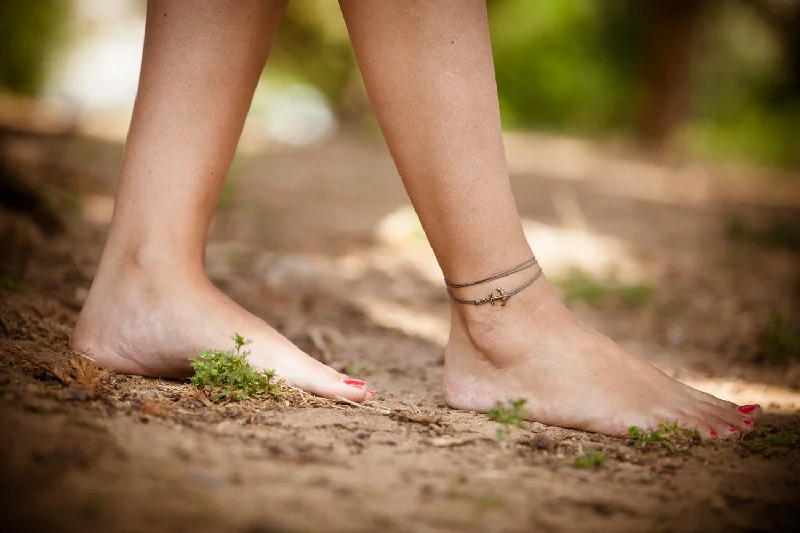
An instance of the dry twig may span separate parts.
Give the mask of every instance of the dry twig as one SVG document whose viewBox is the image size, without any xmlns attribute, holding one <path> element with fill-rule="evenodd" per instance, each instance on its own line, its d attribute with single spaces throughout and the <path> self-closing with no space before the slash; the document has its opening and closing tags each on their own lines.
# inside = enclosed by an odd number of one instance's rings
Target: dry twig
<svg viewBox="0 0 800 533">
<path fill-rule="evenodd" d="M 434 438 L 423 442 L 434 447 L 453 447 L 460 446 L 474 442 L 485 441 L 494 442 L 494 439 L 483 436 L 467 436 L 469 437 L 458 438 L 444 437 Z"/>
<path fill-rule="evenodd" d="M 358 403 L 342 397 L 337 397 L 338 401 L 363 409 L 370 410 L 382 415 L 390 415 L 392 412 L 388 409 L 386 409 Z"/>
</svg>

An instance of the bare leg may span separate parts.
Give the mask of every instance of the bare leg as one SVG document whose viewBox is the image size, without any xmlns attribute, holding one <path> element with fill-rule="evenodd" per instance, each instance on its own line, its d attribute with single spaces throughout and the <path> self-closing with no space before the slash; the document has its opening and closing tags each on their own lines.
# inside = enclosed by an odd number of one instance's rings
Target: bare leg
<svg viewBox="0 0 800 533">
<path fill-rule="evenodd" d="M 372 103 L 401 176 L 446 277 L 467 282 L 511 267 L 530 256 L 509 185 L 502 143 L 498 105 L 484 0 L 430 0 L 414 2 L 339 0 Z M 688 387 L 628 353 L 597 332 L 575 320 L 543 277 L 533 285 L 510 299 L 505 307 L 452 304 L 451 334 L 446 351 L 444 388 L 450 406 L 487 412 L 498 401 L 527 397 L 532 420 L 615 435 L 624 435 L 627 426 L 653 427 L 674 420 L 696 427 L 707 437 L 741 435 L 761 416 L 759 406 L 737 406 Z M 506 290 L 520 285 L 536 271 L 527 270 L 498 281 Z M 461 290 L 461 297 L 483 298 L 496 284 Z"/>
<path fill-rule="evenodd" d="M 273 369 L 289 383 L 322 396 L 364 400 L 368 393 L 364 384 L 348 385 L 341 374 L 309 357 L 257 317 L 252 316 L 216 289 L 204 274 L 204 254 L 209 225 L 257 83 L 286 4 L 284 0 L 151 0 L 148 4 L 147 24 L 140 84 L 121 169 L 113 220 L 100 267 L 71 339 L 73 349 L 88 353 L 102 366 L 121 372 L 167 377 L 187 375 L 190 371 L 188 360 L 199 349 L 232 347 L 229 336 L 236 332 L 253 339 L 251 363 L 259 367 Z"/>
</svg>

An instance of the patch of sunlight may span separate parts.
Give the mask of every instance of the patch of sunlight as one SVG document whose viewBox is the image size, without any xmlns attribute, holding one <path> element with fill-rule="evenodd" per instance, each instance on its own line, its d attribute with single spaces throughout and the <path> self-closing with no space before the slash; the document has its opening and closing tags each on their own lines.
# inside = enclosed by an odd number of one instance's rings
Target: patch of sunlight
<svg viewBox="0 0 800 533">
<path fill-rule="evenodd" d="M 528 240 L 546 274 L 550 276 L 565 275 L 577 269 L 602 278 L 613 272 L 619 280 L 627 282 L 641 281 L 645 277 L 640 264 L 636 259 L 630 247 L 620 240 L 597 234 L 587 230 L 556 227 L 526 219 L 522 219 L 523 229 Z"/>
<path fill-rule="evenodd" d="M 576 182 L 581 182 L 581 186 L 609 196 L 639 199 L 662 204 L 699 205 L 724 201 L 739 203 L 790 206 L 800 205 L 800 187 L 791 172 L 744 165 L 716 165 L 693 162 L 665 163 L 645 159 L 633 149 L 622 144 L 602 143 L 595 141 L 529 132 L 505 132 L 504 139 L 508 168 L 511 175 L 526 176 Z"/>
<path fill-rule="evenodd" d="M 621 153 L 620 149 L 581 139 L 528 133 L 506 133 L 504 137 L 509 170 L 512 174 L 532 175 L 567 181 L 581 182 L 608 195 L 641 199 L 662 203 L 689 204 L 701 204 L 709 200 L 711 179 L 705 167 L 693 164 L 674 167 L 643 160 Z"/>
<path fill-rule="evenodd" d="M 542 175 L 547 177 L 567 180 L 582 181 L 590 178 L 594 170 L 592 165 L 596 162 L 594 145 L 587 141 L 567 137 L 542 135 L 534 133 L 506 132 L 503 136 L 508 167 L 510 174 L 523 174 Z"/>
<path fill-rule="evenodd" d="M 565 228 L 544 224 L 528 219 L 522 219 L 525 235 L 546 273 L 552 276 L 564 275 L 577 269 L 602 278 L 612 272 L 620 280 L 626 282 L 636 282 L 644 279 L 644 272 L 629 246 L 619 240 L 578 228 Z M 442 275 L 416 214 L 411 206 L 403 206 L 382 218 L 376 226 L 374 235 L 377 243 L 389 248 L 417 267 L 420 273 L 431 281 L 440 282 Z"/>
<path fill-rule="evenodd" d="M 98 17 L 104 17 L 102 21 L 95 21 L 97 30 L 93 34 L 80 36 L 72 49 L 63 55 L 53 68 L 45 94 L 49 98 L 70 100 L 83 109 L 96 110 L 123 109 L 131 111 L 137 90 L 144 34 L 144 19 L 132 9 L 130 13 L 122 13 L 117 10 L 93 13 Z"/>
<path fill-rule="evenodd" d="M 106 2 L 99 0 L 78 0 L 70 22 L 76 28 L 71 41 L 59 49 L 55 59 L 51 62 L 43 95 L 48 105 L 55 106 L 77 123 L 79 131 L 95 136 L 115 140 L 123 140 L 127 132 L 129 120 L 137 90 L 144 34 L 144 10 L 137 0 L 120 0 L 116 2 Z"/>
<path fill-rule="evenodd" d="M 403 206 L 382 218 L 376 226 L 375 231 L 377 240 L 383 244 L 393 247 L 402 247 L 411 244 L 427 243 L 426 236 L 416 213 L 411 206 Z"/>
<path fill-rule="evenodd" d="M 333 133 L 336 128 L 336 121 L 325 95 L 316 87 L 306 84 L 291 84 L 275 89 L 270 99 L 265 125 L 268 133 L 275 139 L 291 146 L 305 146 L 319 141 Z"/>
<path fill-rule="evenodd" d="M 776 412 L 795 412 L 800 410 L 800 392 L 784 387 L 763 383 L 709 378 L 705 379 L 685 379 L 680 380 L 695 388 L 712 395 L 741 405 L 758 403 L 767 411 Z"/>
<path fill-rule="evenodd" d="M 416 213 L 410 204 L 399 208 L 385 216 L 377 223 L 374 232 L 374 239 L 378 244 L 391 249 L 400 257 L 414 266 L 417 271 L 427 280 L 436 283 L 441 283 L 443 275 Z"/>
<path fill-rule="evenodd" d="M 255 153 L 269 148 L 272 143 L 276 142 L 293 147 L 299 147 L 311 145 L 328 137 L 336 131 L 337 122 L 328 100 L 322 92 L 312 85 L 300 83 L 282 84 L 262 79 L 257 86 L 240 141 L 238 148 L 240 152 Z"/>
<path fill-rule="evenodd" d="M 114 203 L 114 197 L 105 195 L 85 195 L 81 197 L 81 208 L 82 218 L 87 222 L 99 224 L 109 224 L 113 215 Z"/>
<path fill-rule="evenodd" d="M 449 321 L 448 317 L 413 309 L 365 294 L 356 297 L 356 303 L 366 314 L 374 322 L 385 327 L 398 330 L 410 336 L 415 336 L 429 341 L 441 346 L 445 346 L 449 333 Z"/>
</svg>

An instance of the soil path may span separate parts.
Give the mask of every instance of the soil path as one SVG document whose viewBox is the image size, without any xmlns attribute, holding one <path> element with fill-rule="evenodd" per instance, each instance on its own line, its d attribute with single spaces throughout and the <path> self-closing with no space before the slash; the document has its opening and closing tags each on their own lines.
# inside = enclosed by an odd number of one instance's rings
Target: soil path
<svg viewBox="0 0 800 533">
<path fill-rule="evenodd" d="M 344 138 L 310 150 L 274 152 L 237 161 L 215 220 L 207 267 L 214 281 L 235 300 L 262 317 L 315 357 L 368 380 L 379 396 L 367 409 L 296 395 L 281 400 L 213 405 L 187 383 L 100 373 L 68 351 L 68 338 L 95 270 L 107 226 L 119 147 L 81 139 L 46 141 L 28 138 L 17 141 L 18 168 L 53 188 L 62 205 L 75 205 L 65 236 L 45 238 L 22 217 L 3 212 L 0 227 L 6 271 L 0 291 L 0 477 L 3 520 L 14 531 L 201 531 L 285 532 L 388 531 L 433 532 L 598 531 L 794 531 L 800 488 L 799 443 L 763 448 L 765 435 L 800 430 L 800 365 L 765 360 L 759 337 L 775 312 L 797 316 L 798 256 L 796 249 L 725 237 L 731 213 L 758 227 L 776 219 L 796 222 L 797 208 L 785 200 L 797 186 L 779 183 L 765 193 L 754 182 L 690 167 L 663 167 L 631 158 L 601 158 L 573 145 L 568 172 L 532 166 L 530 153 L 562 153 L 545 140 L 515 139 L 508 145 L 514 188 L 527 229 L 551 279 L 556 279 L 580 316 L 671 374 L 733 401 L 760 401 L 769 408 L 757 440 L 688 445 L 673 454 L 659 444 L 638 448 L 628 441 L 530 423 L 498 442 L 498 424 L 481 415 L 446 409 L 440 395 L 442 343 L 446 334 L 447 306 L 435 266 L 383 146 L 376 142 Z M 574 459 L 601 450 L 606 460 L 599 468 L 574 468 Z M 63 156 L 55 167 L 34 164 L 56 147 Z"/>
</svg>

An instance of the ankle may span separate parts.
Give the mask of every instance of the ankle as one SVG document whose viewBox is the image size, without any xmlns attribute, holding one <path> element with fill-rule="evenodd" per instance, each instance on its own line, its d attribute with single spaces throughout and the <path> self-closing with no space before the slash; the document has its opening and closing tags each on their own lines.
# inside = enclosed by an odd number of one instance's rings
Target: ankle
<svg viewBox="0 0 800 533">
<path fill-rule="evenodd" d="M 171 247 L 161 243 L 153 243 L 134 238 L 123 239 L 110 236 L 99 265 L 98 277 L 103 277 L 107 273 L 115 279 L 129 279 L 152 283 L 158 281 L 204 279 L 205 275 L 202 253 L 187 253 L 176 247 Z"/>
<path fill-rule="evenodd" d="M 490 350 L 498 343 L 505 344 L 514 336 L 529 338 L 538 331 L 552 331 L 573 323 L 574 318 L 543 275 L 530 286 L 509 298 L 504 307 L 497 301 L 494 306 L 487 304 L 480 305 L 460 304 L 451 299 L 451 314 L 452 318 L 451 341 L 455 338 L 468 339 L 474 347 L 480 350 Z M 511 283 L 507 280 L 499 280 L 504 283 L 496 285 L 507 291 L 516 287 L 520 283 L 518 278 Z M 527 278 L 531 277 L 534 273 L 528 273 Z M 483 291 L 488 293 L 488 287 Z"/>
</svg>

